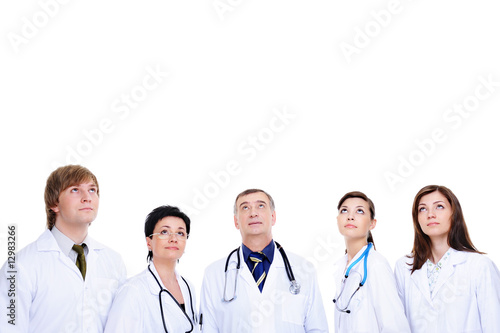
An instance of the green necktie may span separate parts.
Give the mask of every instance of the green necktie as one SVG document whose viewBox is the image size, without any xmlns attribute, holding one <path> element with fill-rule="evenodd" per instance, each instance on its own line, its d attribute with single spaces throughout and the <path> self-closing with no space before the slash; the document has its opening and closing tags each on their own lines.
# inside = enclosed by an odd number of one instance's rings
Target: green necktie
<svg viewBox="0 0 500 333">
<path fill-rule="evenodd" d="M 86 272 L 86 262 L 84 252 L 84 248 L 85 244 L 80 245 L 73 245 L 72 249 L 78 253 L 77 259 L 76 261 L 76 265 L 79 269 L 81 273 L 84 280 L 85 280 Z"/>
</svg>

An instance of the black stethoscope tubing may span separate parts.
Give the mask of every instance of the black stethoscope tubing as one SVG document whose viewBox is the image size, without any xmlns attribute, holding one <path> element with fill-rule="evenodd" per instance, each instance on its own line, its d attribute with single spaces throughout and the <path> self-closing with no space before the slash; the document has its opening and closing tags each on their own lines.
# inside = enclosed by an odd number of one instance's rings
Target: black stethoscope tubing
<svg viewBox="0 0 500 333">
<path fill-rule="evenodd" d="M 166 333 L 168 333 L 168 332 L 165 321 L 162 304 L 162 300 L 161 296 L 162 292 L 166 292 L 174 301 L 179 307 L 181 309 L 188 320 L 191 326 L 191 329 L 185 333 L 189 333 L 193 331 L 194 327 L 193 323 L 187 314 L 182 308 L 175 298 L 168 290 L 163 288 L 157 278 L 151 270 L 149 265 L 148 264 L 148 269 L 156 281 L 157 283 L 160 288 L 159 297 L 160 311 L 161 313 L 163 326 Z M 189 285 L 185 279 L 181 276 L 182 279 L 185 283 L 188 289 L 190 300 L 190 305 L 193 316 L 193 320 L 195 320 L 193 306 L 191 289 L 190 289 Z"/>
</svg>

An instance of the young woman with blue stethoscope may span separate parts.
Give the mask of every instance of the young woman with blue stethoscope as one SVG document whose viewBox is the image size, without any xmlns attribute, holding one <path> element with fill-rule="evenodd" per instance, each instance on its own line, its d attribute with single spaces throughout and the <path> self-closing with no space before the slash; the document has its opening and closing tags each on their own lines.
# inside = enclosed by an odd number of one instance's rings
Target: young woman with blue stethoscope
<svg viewBox="0 0 500 333">
<path fill-rule="evenodd" d="M 410 331 L 397 291 L 394 277 L 391 268 L 386 259 L 375 250 L 371 230 L 376 227 L 375 209 L 372 201 L 363 192 L 349 192 L 339 200 L 337 222 L 340 233 L 344 236 L 347 254 L 336 263 L 337 273 L 335 277 L 337 284 L 337 292 L 334 300 L 335 306 L 335 332 L 339 333 L 370 332 L 387 332 L 402 333 Z"/>
<path fill-rule="evenodd" d="M 413 249 L 410 255 L 402 258 L 396 264 L 395 273 L 399 293 L 413 333 L 428 332 L 464 332 L 487 333 L 500 332 L 500 272 L 493 262 L 475 248 L 469 236 L 460 204 L 453 192 L 444 186 L 430 185 L 421 189 L 415 197 L 412 209 L 413 224 L 415 233 Z"/>
<path fill-rule="evenodd" d="M 190 219 L 176 207 L 168 206 L 160 206 L 152 211 L 148 216 L 145 223 L 145 233 L 148 250 L 148 268 L 141 273 L 131 278 L 121 287 L 116 296 L 109 314 L 105 331 L 110 333 L 121 332 L 139 333 L 144 332 L 169 332 L 173 333 L 188 332 L 199 332 L 197 319 L 194 289 L 191 284 L 176 272 L 176 264 L 183 254 L 190 229 Z"/>
</svg>

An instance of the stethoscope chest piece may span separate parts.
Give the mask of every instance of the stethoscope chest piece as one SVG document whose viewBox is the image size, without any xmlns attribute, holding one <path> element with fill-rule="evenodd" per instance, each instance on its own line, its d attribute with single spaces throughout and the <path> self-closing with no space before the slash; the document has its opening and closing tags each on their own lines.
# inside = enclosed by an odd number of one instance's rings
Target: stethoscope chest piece
<svg viewBox="0 0 500 333">
<path fill-rule="evenodd" d="M 294 295 L 296 295 L 300 293 L 301 285 L 294 280 L 293 282 L 292 280 L 289 289 L 290 293 Z"/>
</svg>

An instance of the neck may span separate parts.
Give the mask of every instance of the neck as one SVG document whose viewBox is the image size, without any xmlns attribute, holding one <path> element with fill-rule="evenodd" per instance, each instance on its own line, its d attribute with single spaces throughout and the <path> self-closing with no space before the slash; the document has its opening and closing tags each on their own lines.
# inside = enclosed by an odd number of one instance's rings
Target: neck
<svg viewBox="0 0 500 333">
<path fill-rule="evenodd" d="M 346 239 L 345 242 L 347 251 L 348 261 L 349 262 L 351 261 L 362 248 L 368 244 L 367 240 L 368 239 L 365 238 L 361 239 Z"/>
<path fill-rule="evenodd" d="M 58 221 L 56 221 L 55 226 L 58 230 L 69 238 L 76 244 L 81 244 L 85 239 L 87 237 L 89 224 L 84 224 L 76 226 L 69 226 L 63 223 L 58 223 Z"/>
<path fill-rule="evenodd" d="M 444 255 L 450 247 L 448 243 L 447 237 L 443 237 L 439 238 L 432 238 L 431 241 L 431 258 L 428 258 L 435 264 L 439 262 L 439 261 Z"/>
<path fill-rule="evenodd" d="M 175 272 L 176 262 L 175 260 L 171 261 L 162 260 L 154 259 L 153 262 L 155 268 L 164 285 L 166 286 L 176 280 Z"/>
<path fill-rule="evenodd" d="M 272 236 L 266 237 L 265 238 L 261 236 L 259 237 L 249 237 L 243 240 L 243 244 L 249 248 L 252 252 L 256 252 L 261 251 L 272 241 Z"/>
</svg>

